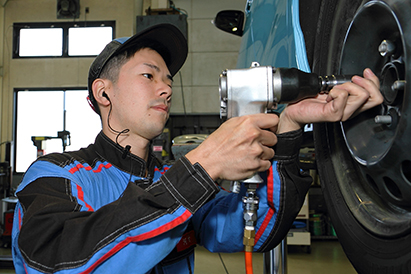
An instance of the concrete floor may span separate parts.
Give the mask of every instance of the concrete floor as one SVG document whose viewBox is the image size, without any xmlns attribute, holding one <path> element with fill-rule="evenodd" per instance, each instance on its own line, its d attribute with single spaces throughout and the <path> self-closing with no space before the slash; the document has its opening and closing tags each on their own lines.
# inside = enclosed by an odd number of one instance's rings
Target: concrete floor
<svg viewBox="0 0 411 274">
<path fill-rule="evenodd" d="M 15 273 L 14 269 L 13 269 L 10 261 L 3 261 L 6 256 L 10 258 L 11 254 L 11 248 L 0 248 L 0 273 L 3 274 L 13 274 Z M 9 260 L 11 259 L 6 259 Z"/>
<path fill-rule="evenodd" d="M 351 265 L 337 240 L 331 241 L 313 241 L 311 247 L 311 253 L 306 253 L 306 248 L 302 248 L 297 246 L 288 246 L 287 265 L 287 274 L 315 274 L 322 273 L 345 274 L 353 274 L 357 273 Z M 211 253 L 201 247 L 196 247 L 196 257 L 195 274 L 224 274 L 228 273 L 233 274 L 245 274 L 244 263 L 244 257 L 243 253 L 227 254 L 221 254 L 222 259 L 227 270 L 226 272 L 218 254 Z M 263 274 L 263 254 L 253 254 L 253 272 L 256 274 Z"/>
<path fill-rule="evenodd" d="M 334 240 L 330 241 L 313 241 L 311 247 L 311 253 L 306 253 L 307 249 L 297 246 L 288 246 L 287 263 L 287 274 L 315 274 L 322 273 L 345 274 L 355 274 L 356 272 L 349 262 L 342 249 L 338 241 Z M 244 274 L 244 257 L 243 253 L 225 254 L 220 254 L 227 271 L 225 269 L 218 254 L 211 253 L 202 247 L 196 247 L 196 254 L 195 274 Z M 253 269 L 255 274 L 263 274 L 263 254 L 253 254 Z M 0 273 L 15 274 L 14 270 L 9 268 L 0 267 Z M 0 255 L 10 254 L 10 249 L 6 249 L 0 248 Z"/>
</svg>

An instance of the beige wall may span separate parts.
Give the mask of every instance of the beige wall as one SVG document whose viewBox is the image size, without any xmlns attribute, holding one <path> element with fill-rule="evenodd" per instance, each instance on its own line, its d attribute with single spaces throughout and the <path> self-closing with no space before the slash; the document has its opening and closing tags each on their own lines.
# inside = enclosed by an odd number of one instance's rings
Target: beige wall
<svg viewBox="0 0 411 274">
<path fill-rule="evenodd" d="M 5 98 L 7 99 L 6 93 L 3 87 L 4 62 L 3 54 L 4 50 L 4 23 L 4 1 L 2 0 L 0 3 L 1 4 L 0 9 L 0 143 L 11 140 L 11 138 L 4 134 L 5 138 L 3 138 L 3 132 L 5 131 L 3 128 L 4 123 L 3 120 L 8 119 L 12 120 L 12 116 L 7 113 L 3 114 Z M 3 157 L 0 157 L 0 161 L 4 161 L 4 146 L 0 146 L 0 156 L 3 155 Z"/>
<path fill-rule="evenodd" d="M 12 27 L 15 22 L 39 22 L 64 21 L 56 18 L 57 0 L 0 0 L 0 74 L 0 116 L 1 142 L 12 140 L 13 120 L 13 89 L 17 87 L 33 88 L 44 87 L 86 87 L 88 70 L 93 58 L 39 59 L 12 59 Z M 176 7 L 183 9 L 188 13 L 188 27 L 189 55 L 186 63 L 181 71 L 186 109 L 188 114 L 219 113 L 218 75 L 225 68 L 233 68 L 236 64 L 236 60 L 240 44 L 240 38 L 223 32 L 215 28 L 210 22 L 219 11 L 225 9 L 244 9 L 246 0 L 173 0 Z M 87 17 L 87 21 L 104 20 L 116 20 L 116 37 L 129 36 L 135 32 L 136 16 L 143 14 L 143 0 L 80 0 L 81 10 L 79 21 L 85 21 L 85 7 L 90 8 Z M 178 74 L 175 79 L 172 113 L 177 114 L 184 112 L 180 79 Z"/>
<path fill-rule="evenodd" d="M 229 9 L 235 9 L 244 10 L 246 0 L 209 0 L 205 1 L 201 0 L 175 0 L 174 2 L 177 7 L 183 8 L 188 11 L 189 43 L 189 55 L 186 63 L 181 71 L 182 75 L 187 113 L 219 113 L 218 77 L 222 70 L 226 68 L 234 68 L 236 65 L 236 61 L 240 45 L 241 38 L 224 32 L 211 25 L 211 21 L 220 10 Z M 176 83 L 174 91 L 172 113 L 183 113 L 181 89 L 179 89 L 179 79 L 176 75 L 175 80 Z"/>
</svg>

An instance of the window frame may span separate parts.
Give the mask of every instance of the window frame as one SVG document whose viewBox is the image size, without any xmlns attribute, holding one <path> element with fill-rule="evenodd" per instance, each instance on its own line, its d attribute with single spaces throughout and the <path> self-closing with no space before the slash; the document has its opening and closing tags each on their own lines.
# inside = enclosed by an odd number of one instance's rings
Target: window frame
<svg viewBox="0 0 411 274">
<path fill-rule="evenodd" d="M 68 42 L 68 36 L 69 28 L 76 27 L 98 27 L 102 26 L 107 27 L 112 27 L 113 31 L 112 35 L 112 39 L 116 38 L 115 31 L 115 21 L 77 21 L 73 22 L 41 22 L 19 23 L 13 23 L 13 44 L 12 59 L 21 59 L 44 58 L 70 58 L 93 57 L 97 55 L 69 55 Z M 62 56 L 20 56 L 19 50 L 20 40 L 20 29 L 27 29 L 30 28 L 63 28 L 62 47 Z"/>
<path fill-rule="evenodd" d="M 47 92 L 62 91 L 66 92 L 67 91 L 77 91 L 86 90 L 89 88 L 82 86 L 76 87 L 48 87 L 38 88 L 40 87 L 35 88 L 29 87 L 31 88 L 14 88 L 13 91 L 13 133 L 12 131 L 13 139 L 13 144 L 11 153 L 13 158 L 11 159 L 12 165 L 12 173 L 15 175 L 21 175 L 26 172 L 17 171 L 17 144 L 18 134 L 17 130 L 18 114 L 18 93 L 21 91 L 29 91 L 27 92 L 36 91 L 43 91 Z"/>
</svg>

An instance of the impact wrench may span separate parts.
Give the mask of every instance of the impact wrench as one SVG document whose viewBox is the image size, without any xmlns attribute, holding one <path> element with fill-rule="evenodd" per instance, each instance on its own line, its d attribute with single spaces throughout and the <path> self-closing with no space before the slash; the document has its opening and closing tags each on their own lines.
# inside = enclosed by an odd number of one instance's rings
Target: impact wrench
<svg viewBox="0 0 411 274">
<path fill-rule="evenodd" d="M 320 76 L 314 73 L 306 73 L 295 68 L 276 68 L 269 66 L 260 66 L 257 62 L 253 62 L 250 68 L 242 69 L 227 69 L 222 72 L 219 79 L 220 107 L 220 115 L 221 119 L 228 119 L 239 116 L 260 113 L 265 113 L 270 110 L 275 110 L 278 104 L 284 104 L 296 102 L 306 98 L 317 96 L 320 93 L 327 93 L 335 86 L 350 81 L 353 75 L 342 75 Z M 232 182 L 231 191 L 239 194 L 242 183 L 246 188 L 246 195 L 243 199 L 243 214 L 245 225 L 243 243 L 245 247 L 246 269 L 247 273 L 252 273 L 252 253 L 255 242 L 255 228 L 257 220 L 257 212 L 259 205 L 259 199 L 256 194 L 258 184 L 264 182 L 258 173 L 244 180 Z"/>
</svg>

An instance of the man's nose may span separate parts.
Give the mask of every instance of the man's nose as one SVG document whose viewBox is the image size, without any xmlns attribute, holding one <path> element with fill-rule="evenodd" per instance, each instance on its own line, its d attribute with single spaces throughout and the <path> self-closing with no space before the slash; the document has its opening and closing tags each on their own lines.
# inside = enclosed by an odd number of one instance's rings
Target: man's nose
<svg viewBox="0 0 411 274">
<path fill-rule="evenodd" d="M 172 88 L 169 83 L 167 83 L 163 81 L 162 80 L 159 90 L 161 98 L 162 97 L 166 97 L 168 101 L 171 96 L 172 94 Z"/>
</svg>

